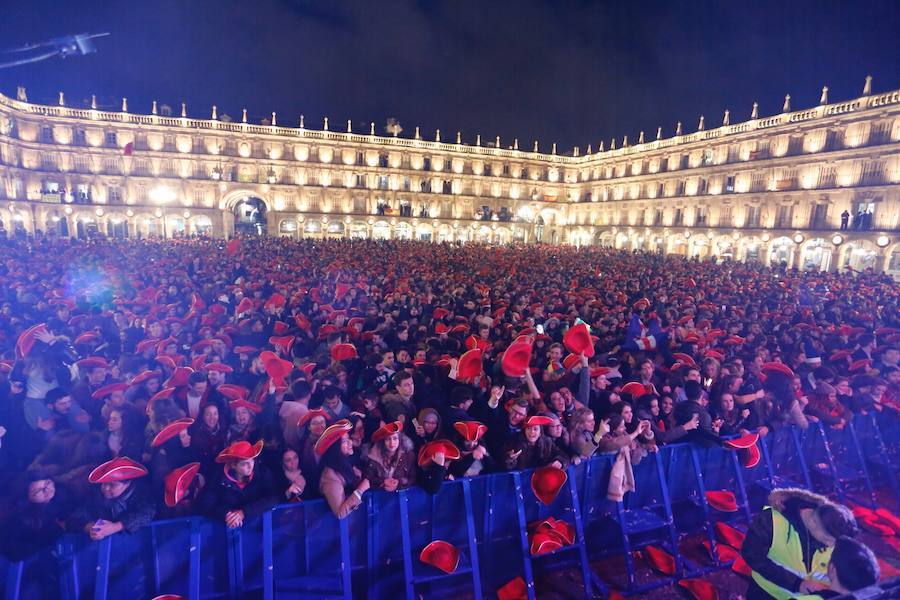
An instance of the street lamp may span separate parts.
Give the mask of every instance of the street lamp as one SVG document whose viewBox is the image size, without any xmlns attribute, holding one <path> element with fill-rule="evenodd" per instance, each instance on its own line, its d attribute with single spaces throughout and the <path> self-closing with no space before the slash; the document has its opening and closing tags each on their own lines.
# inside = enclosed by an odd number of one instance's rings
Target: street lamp
<svg viewBox="0 0 900 600">
<path fill-rule="evenodd" d="M 161 205 L 161 210 L 157 210 L 157 216 L 162 217 L 162 227 L 164 240 L 167 236 L 166 217 L 165 205 L 170 202 L 174 201 L 176 197 L 176 192 L 167 186 L 163 185 L 159 185 L 150 190 L 150 197 L 153 202 Z"/>
</svg>

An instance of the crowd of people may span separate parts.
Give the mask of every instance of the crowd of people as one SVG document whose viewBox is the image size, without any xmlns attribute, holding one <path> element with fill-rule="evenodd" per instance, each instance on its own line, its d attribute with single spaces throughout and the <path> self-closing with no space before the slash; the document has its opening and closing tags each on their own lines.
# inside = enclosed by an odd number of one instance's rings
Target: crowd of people
<svg viewBox="0 0 900 600">
<path fill-rule="evenodd" d="M 818 422 L 841 429 L 856 412 L 894 418 L 900 402 L 900 288 L 890 277 L 870 272 L 800 272 L 739 263 L 713 263 L 614 249 L 523 245 L 501 247 L 397 241 L 300 241 L 262 237 L 230 240 L 0 240 L 0 469 L 9 482 L 2 500 L 7 556 L 25 557 L 68 532 L 82 532 L 95 540 L 142 527 L 155 518 L 202 514 L 234 527 L 278 504 L 322 497 L 340 519 L 358 507 L 370 489 L 390 492 L 416 485 L 435 492 L 443 481 L 504 470 L 576 464 L 597 454 L 627 455 L 629 465 L 671 442 L 721 444 L 723 438 Z"/>
</svg>

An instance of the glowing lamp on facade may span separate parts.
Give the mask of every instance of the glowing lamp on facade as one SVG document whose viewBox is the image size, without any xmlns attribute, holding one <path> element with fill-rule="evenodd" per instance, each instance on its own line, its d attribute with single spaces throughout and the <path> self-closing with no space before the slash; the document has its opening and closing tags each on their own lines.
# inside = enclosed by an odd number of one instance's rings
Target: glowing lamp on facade
<svg viewBox="0 0 900 600">
<path fill-rule="evenodd" d="M 134 215 L 134 214 L 133 210 L 129 209 L 126 211 L 126 215 L 129 217 L 133 217 Z"/>
<path fill-rule="evenodd" d="M 98 208 L 95 210 L 95 214 L 99 217 L 103 216 L 104 212 L 102 208 Z"/>
<path fill-rule="evenodd" d="M 764 233 L 762 236 L 762 240 L 767 243 L 770 239 L 770 235 L 768 233 Z"/>
<path fill-rule="evenodd" d="M 67 206 L 64 208 L 64 212 L 68 215 L 71 215 L 73 211 L 71 207 Z"/>
<path fill-rule="evenodd" d="M 740 234 L 736 231 L 732 233 L 731 236 L 734 241 L 736 241 L 740 238 Z"/>
<path fill-rule="evenodd" d="M 164 185 L 154 187 L 150 191 L 150 197 L 153 202 L 161 204 L 165 204 L 174 201 L 176 197 L 175 191 Z"/>
<path fill-rule="evenodd" d="M 883 248 L 887 246 L 889 244 L 890 240 L 888 236 L 884 235 L 880 235 L 876 240 L 876 244 L 880 247 Z"/>
<path fill-rule="evenodd" d="M 799 244 L 803 242 L 804 238 L 802 234 L 798 233 L 793 236 L 793 241 L 797 244 Z"/>
<path fill-rule="evenodd" d="M 844 240 L 842 236 L 838 234 L 837 234 L 832 237 L 831 241 L 832 241 L 833 245 L 838 246 L 842 244 Z"/>
</svg>

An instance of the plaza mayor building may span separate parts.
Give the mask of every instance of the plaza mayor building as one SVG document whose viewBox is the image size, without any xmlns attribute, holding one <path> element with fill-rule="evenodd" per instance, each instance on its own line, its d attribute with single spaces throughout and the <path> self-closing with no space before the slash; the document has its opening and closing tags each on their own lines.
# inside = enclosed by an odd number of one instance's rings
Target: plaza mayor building
<svg viewBox="0 0 900 600">
<path fill-rule="evenodd" d="M 819 106 L 793 109 L 788 95 L 779 114 L 764 117 L 756 105 L 675 127 L 559 153 L 555 149 L 447 132 L 377 135 L 374 124 L 366 131 L 353 131 L 350 123 L 294 121 L 290 126 L 274 113 L 258 125 L 217 113 L 215 106 L 201 118 L 189 116 L 186 108 L 153 104 L 149 114 L 131 112 L 124 98 L 118 111 L 68 107 L 62 92 L 54 105 L 31 103 L 21 87 L 16 98 L 0 96 L 0 235 L 46 234 L 84 238 L 101 233 L 111 237 L 260 234 L 298 238 L 365 238 L 498 243 L 545 243 L 612 246 L 709 258 L 758 261 L 806 269 L 870 268 L 900 274 L 900 90 L 875 93 L 868 77 L 859 97 L 831 103 L 824 88 Z"/>
</svg>

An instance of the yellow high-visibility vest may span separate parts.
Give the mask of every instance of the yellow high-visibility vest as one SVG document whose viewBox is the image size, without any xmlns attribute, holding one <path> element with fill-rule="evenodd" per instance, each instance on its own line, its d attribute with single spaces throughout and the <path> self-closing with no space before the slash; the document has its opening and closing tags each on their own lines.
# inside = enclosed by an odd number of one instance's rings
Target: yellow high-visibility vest
<svg viewBox="0 0 900 600">
<path fill-rule="evenodd" d="M 786 570 L 805 580 L 814 580 L 825 585 L 829 585 L 827 571 L 833 549 L 829 547 L 817 550 L 814 554 L 811 563 L 811 568 L 808 572 L 803 557 L 803 548 L 799 533 L 780 512 L 770 507 L 765 507 L 771 512 L 773 529 L 772 540 L 767 556 L 771 560 Z M 754 570 L 751 577 L 760 587 L 777 600 L 788 600 L 802 596 L 797 593 L 787 590 L 771 582 Z"/>
</svg>

